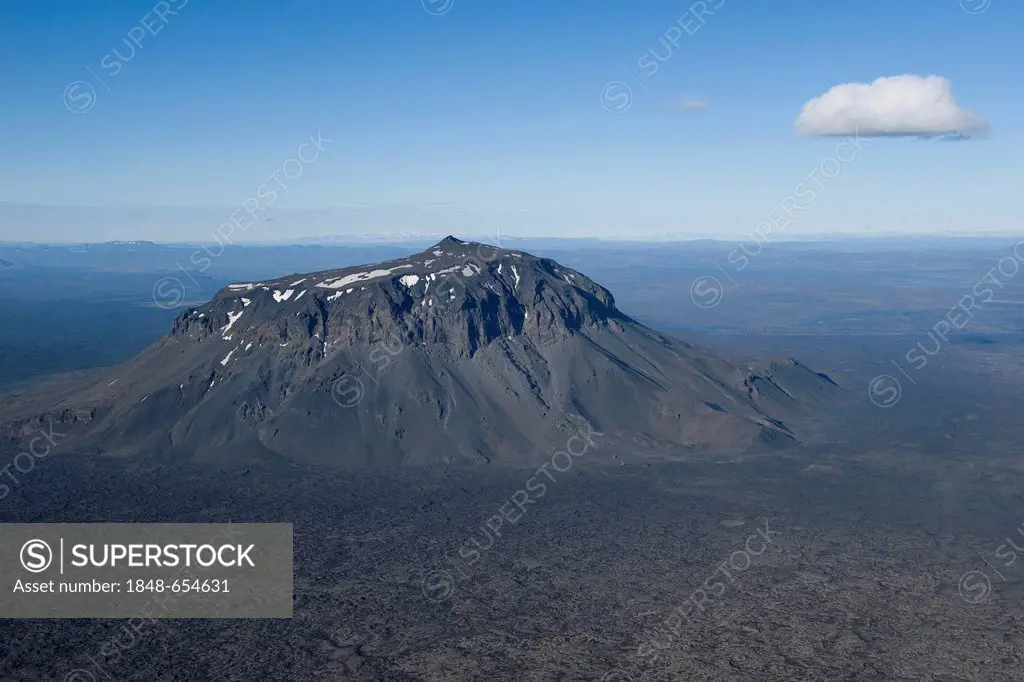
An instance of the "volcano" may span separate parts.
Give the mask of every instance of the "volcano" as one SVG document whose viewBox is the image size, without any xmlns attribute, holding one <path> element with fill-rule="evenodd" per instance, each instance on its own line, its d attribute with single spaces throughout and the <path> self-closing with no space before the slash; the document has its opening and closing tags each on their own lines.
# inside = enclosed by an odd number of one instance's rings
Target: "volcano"
<svg viewBox="0 0 1024 682">
<path fill-rule="evenodd" d="M 548 259 L 449 237 L 420 253 L 389 262 L 229 285 L 210 301 L 178 315 L 169 334 L 134 358 L 81 385 L 73 383 L 10 397 L 2 404 L 8 437 L 51 424 L 74 439 L 75 447 L 96 453 L 226 462 L 265 458 L 346 468 L 389 467 L 404 464 L 488 463 L 533 467 L 583 428 L 599 436 L 594 458 L 746 452 L 797 444 L 807 437 L 818 412 L 839 389 L 833 381 L 792 359 L 739 366 L 702 348 L 653 331 L 619 310 L 611 293 L 582 274 Z"/>
</svg>

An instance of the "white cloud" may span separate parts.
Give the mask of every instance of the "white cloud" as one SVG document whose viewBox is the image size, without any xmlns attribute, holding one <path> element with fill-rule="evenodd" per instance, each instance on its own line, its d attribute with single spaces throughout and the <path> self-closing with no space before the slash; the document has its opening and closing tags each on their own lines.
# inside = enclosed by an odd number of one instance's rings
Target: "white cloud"
<svg viewBox="0 0 1024 682">
<path fill-rule="evenodd" d="M 935 75 L 924 77 L 909 74 L 879 78 L 871 83 L 848 83 L 835 86 L 826 93 L 807 102 L 796 120 L 798 134 L 810 136 L 848 135 L 852 134 L 931 137 L 943 136 L 968 137 L 987 131 L 988 125 L 981 117 L 960 107 L 955 100 L 948 79 Z"/>
<path fill-rule="evenodd" d="M 709 106 L 707 100 L 689 98 L 682 96 L 678 96 L 670 102 L 670 107 L 675 110 L 688 113 L 705 111 Z"/>
</svg>

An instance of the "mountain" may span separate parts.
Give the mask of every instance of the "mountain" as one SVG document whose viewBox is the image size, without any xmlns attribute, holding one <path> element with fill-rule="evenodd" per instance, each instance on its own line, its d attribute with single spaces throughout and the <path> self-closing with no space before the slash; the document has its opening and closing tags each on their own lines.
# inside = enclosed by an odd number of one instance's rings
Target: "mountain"
<svg viewBox="0 0 1024 682">
<path fill-rule="evenodd" d="M 839 389 L 830 379 L 791 359 L 739 367 L 703 349 L 648 329 L 617 309 L 611 293 L 582 274 L 552 260 L 448 237 L 421 253 L 391 261 L 227 286 L 206 304 L 177 316 L 170 334 L 128 362 L 78 383 L 64 382 L 7 398 L 0 406 L 9 436 L 24 436 L 52 421 L 81 448 L 114 455 L 151 454 L 208 461 L 272 458 L 348 468 L 474 461 L 529 466 L 545 461 L 581 429 L 600 433 L 594 459 L 694 452 L 735 453 L 795 444 L 808 435 L 817 414 Z"/>
</svg>

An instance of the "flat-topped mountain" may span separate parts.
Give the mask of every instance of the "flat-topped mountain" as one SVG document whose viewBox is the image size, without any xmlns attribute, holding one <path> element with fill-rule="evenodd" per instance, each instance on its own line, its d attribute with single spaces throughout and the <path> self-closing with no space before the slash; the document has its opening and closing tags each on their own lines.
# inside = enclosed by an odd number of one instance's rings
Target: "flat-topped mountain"
<svg viewBox="0 0 1024 682">
<path fill-rule="evenodd" d="M 229 285 L 205 305 L 181 313 L 167 337 L 87 386 L 67 385 L 58 396 L 53 386 L 8 398 L 1 406 L 7 434 L 15 437 L 51 420 L 73 437 L 76 448 L 117 455 L 155 454 L 164 457 L 237 462 L 253 456 L 350 467 L 459 462 L 488 462 L 531 466 L 547 459 L 580 429 L 599 433 L 593 459 L 696 452 L 732 453 L 796 443 L 817 410 L 838 388 L 827 378 L 792 360 L 739 367 L 708 351 L 652 331 L 618 310 L 611 293 L 579 272 L 548 259 L 448 237 L 419 254 L 383 263 Z"/>
</svg>

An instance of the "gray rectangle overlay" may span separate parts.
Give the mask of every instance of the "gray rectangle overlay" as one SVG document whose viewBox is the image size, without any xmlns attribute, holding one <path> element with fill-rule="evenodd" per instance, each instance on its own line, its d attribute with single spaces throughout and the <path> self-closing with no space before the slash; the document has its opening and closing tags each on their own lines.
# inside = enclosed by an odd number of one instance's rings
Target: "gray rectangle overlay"
<svg viewBox="0 0 1024 682">
<path fill-rule="evenodd" d="M 293 603 L 293 524 L 172 524 L 168 523 L 98 524 L 0 524 L 0 618 L 291 618 Z"/>
</svg>

